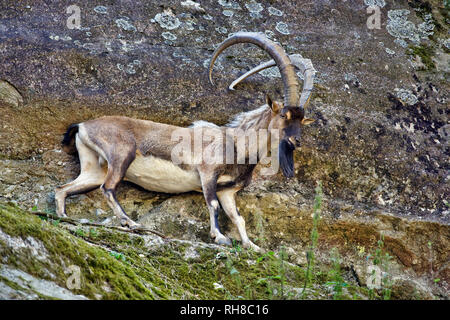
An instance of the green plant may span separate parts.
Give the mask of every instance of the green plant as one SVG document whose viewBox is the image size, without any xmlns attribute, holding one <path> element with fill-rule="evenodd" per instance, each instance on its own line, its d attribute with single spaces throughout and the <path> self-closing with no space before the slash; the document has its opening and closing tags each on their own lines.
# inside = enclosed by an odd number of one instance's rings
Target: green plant
<svg viewBox="0 0 450 320">
<path fill-rule="evenodd" d="M 266 289 L 266 293 L 269 295 L 269 299 L 272 299 L 273 297 L 274 292 L 274 288 L 271 280 L 277 279 L 280 277 L 278 276 L 266 276 L 268 277 L 264 277 L 257 280 L 256 284 L 260 285 L 264 285 Z"/>
<path fill-rule="evenodd" d="M 93 237 L 94 238 L 98 236 L 99 234 L 95 228 L 90 228 L 89 231 L 89 237 Z"/>
<path fill-rule="evenodd" d="M 313 224 L 311 232 L 311 242 L 308 250 L 306 254 L 307 260 L 307 268 L 305 272 L 305 280 L 302 295 L 304 298 L 306 291 L 306 287 L 312 282 L 314 265 L 315 265 L 315 250 L 317 246 L 318 238 L 319 234 L 318 233 L 318 224 L 320 220 L 320 216 L 322 204 L 323 195 L 321 182 L 319 181 L 317 186 L 315 190 L 315 195 L 313 213 Z"/>
<path fill-rule="evenodd" d="M 268 257 L 274 256 L 275 255 L 274 251 L 269 251 L 267 252 L 261 256 L 257 258 L 256 262 L 259 263 L 261 262 Z"/>
<path fill-rule="evenodd" d="M 256 265 L 265 263 L 265 268 L 270 272 L 269 274 L 259 278 L 255 281 L 250 281 L 246 282 L 239 271 L 236 267 L 238 257 L 242 254 L 245 254 L 237 242 L 233 241 L 233 248 L 231 249 L 229 254 L 226 254 L 225 266 L 229 274 L 232 278 L 236 286 L 237 291 L 244 291 L 247 299 L 252 299 L 253 295 L 253 289 L 258 286 L 261 285 L 265 286 L 269 299 L 273 299 L 274 294 L 282 298 L 286 298 L 285 290 L 286 272 L 285 262 L 287 259 L 287 254 L 284 246 L 281 247 L 278 255 L 273 251 L 269 251 L 256 258 Z M 234 296 L 231 292 L 226 289 L 224 289 L 228 298 L 231 299 L 243 299 L 242 295 Z M 280 285 L 277 287 L 277 282 Z"/>
<path fill-rule="evenodd" d="M 257 242 L 262 244 L 263 243 L 266 241 L 265 231 L 263 221 L 263 216 L 261 212 L 261 211 L 257 210 L 254 215 L 256 223 L 256 232 L 257 236 L 255 239 Z"/>
<path fill-rule="evenodd" d="M 233 239 L 232 242 L 232 247 L 230 250 L 230 254 L 227 254 L 226 257 L 225 265 L 229 273 L 236 285 L 239 292 L 242 288 L 242 280 L 240 274 L 240 273 L 237 269 L 234 264 L 233 257 L 237 257 L 242 251 L 242 248 L 237 241 Z M 229 291 L 226 291 L 229 298 L 230 299 L 243 299 L 243 297 L 241 296 L 234 297 Z"/>
<path fill-rule="evenodd" d="M 336 248 L 333 248 L 331 252 L 332 266 L 331 270 L 329 272 L 329 276 L 331 280 L 331 281 L 327 282 L 327 284 L 332 286 L 333 290 L 333 299 L 336 300 L 342 299 L 342 295 L 343 287 L 346 287 L 347 285 L 344 280 L 342 276 L 341 269 L 341 258 L 339 252 Z"/>
<path fill-rule="evenodd" d="M 377 247 L 374 254 L 373 259 L 373 264 L 380 267 L 381 273 L 381 285 L 382 289 L 381 293 L 384 300 L 389 300 L 391 296 L 392 279 L 389 273 L 390 266 L 390 262 L 392 258 L 384 249 L 384 235 L 381 235 L 380 239 L 377 242 Z"/>
<path fill-rule="evenodd" d="M 269 295 L 271 299 L 276 291 L 279 298 L 285 299 L 288 297 L 285 291 L 286 273 L 285 262 L 287 259 L 287 254 L 284 246 L 281 246 L 277 259 L 274 251 L 270 251 L 268 252 L 257 259 L 257 263 L 259 263 L 267 258 L 269 262 L 269 269 L 276 270 L 273 274 L 261 278 L 257 280 L 257 284 L 264 284 Z M 279 286 L 277 292 L 275 289 L 274 281 L 279 281 Z M 270 268 L 271 264 L 273 268 Z"/>
<path fill-rule="evenodd" d="M 230 251 L 232 253 L 233 253 L 237 254 L 242 252 L 242 248 L 239 244 L 239 242 L 234 239 L 232 239 L 232 247 Z"/>
<path fill-rule="evenodd" d="M 279 253 L 279 264 L 278 273 L 280 281 L 280 296 L 283 298 L 285 298 L 285 291 L 284 289 L 286 277 L 286 272 L 285 268 L 284 263 L 287 259 L 287 253 L 284 246 L 282 246 Z"/>
<path fill-rule="evenodd" d="M 125 258 L 124 254 L 118 252 L 112 251 L 109 252 L 110 256 L 111 256 L 117 259 L 118 260 L 122 260 L 120 261 L 126 262 L 126 258 Z"/>
<path fill-rule="evenodd" d="M 56 220 L 52 220 L 52 225 L 54 226 L 58 226 L 61 221 L 62 220 L 58 219 Z"/>
<path fill-rule="evenodd" d="M 86 232 L 81 228 L 77 228 L 75 231 L 75 235 L 79 237 L 86 237 Z"/>
</svg>

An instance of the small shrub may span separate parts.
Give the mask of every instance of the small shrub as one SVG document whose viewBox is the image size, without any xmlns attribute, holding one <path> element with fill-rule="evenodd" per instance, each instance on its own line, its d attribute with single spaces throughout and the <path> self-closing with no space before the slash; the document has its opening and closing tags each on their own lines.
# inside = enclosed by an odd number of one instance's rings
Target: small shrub
<svg viewBox="0 0 450 320">
<path fill-rule="evenodd" d="M 318 224 L 320 220 L 320 215 L 321 211 L 323 194 L 322 189 L 322 185 L 320 181 L 319 181 L 317 186 L 315 190 L 315 196 L 313 212 L 313 226 L 311 232 L 311 243 L 308 250 L 306 254 L 307 260 L 307 268 L 305 274 L 305 281 L 302 296 L 304 296 L 306 292 L 306 287 L 312 282 L 314 265 L 315 265 L 315 250 L 317 246 L 318 238 L 319 234 L 318 233 Z"/>
</svg>

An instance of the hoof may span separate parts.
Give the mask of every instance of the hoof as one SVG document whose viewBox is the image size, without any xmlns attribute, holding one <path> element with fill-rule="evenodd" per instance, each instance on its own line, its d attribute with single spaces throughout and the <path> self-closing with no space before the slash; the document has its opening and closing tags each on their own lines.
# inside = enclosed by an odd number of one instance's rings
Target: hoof
<svg viewBox="0 0 450 320">
<path fill-rule="evenodd" d="M 132 230 L 140 228 L 142 228 L 143 227 L 139 224 L 128 218 L 122 218 L 120 223 L 122 227 L 127 227 Z"/>
<path fill-rule="evenodd" d="M 248 243 L 243 244 L 243 247 L 247 249 L 250 249 L 256 252 L 261 253 L 263 252 L 263 249 L 262 249 L 258 246 L 253 243 L 254 242 L 249 241 Z"/>
<path fill-rule="evenodd" d="M 232 244 L 231 240 L 229 238 L 222 235 L 221 236 L 217 236 L 215 240 L 215 243 L 219 245 L 231 246 Z"/>
<path fill-rule="evenodd" d="M 146 228 L 140 224 L 136 224 L 138 223 L 135 224 L 130 226 L 130 225 L 127 227 L 131 230 L 136 230 L 140 229 L 144 230 Z"/>
</svg>

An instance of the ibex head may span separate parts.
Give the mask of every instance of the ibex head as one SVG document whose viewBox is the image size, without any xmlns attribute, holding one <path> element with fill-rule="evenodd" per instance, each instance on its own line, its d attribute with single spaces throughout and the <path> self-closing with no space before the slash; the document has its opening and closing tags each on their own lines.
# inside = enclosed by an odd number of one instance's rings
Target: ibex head
<svg viewBox="0 0 450 320">
<path fill-rule="evenodd" d="M 295 148 L 300 146 L 301 138 L 301 126 L 312 123 L 314 120 L 306 118 L 304 110 L 309 101 L 313 84 L 314 69 L 308 59 L 298 59 L 298 63 L 303 64 L 300 68 L 304 75 L 304 83 L 303 90 L 300 97 L 299 90 L 300 87 L 294 64 L 284 50 L 280 45 L 270 40 L 262 34 L 249 32 L 239 32 L 222 42 L 215 51 L 211 60 L 209 68 L 209 79 L 213 85 L 212 72 L 214 63 L 221 52 L 230 46 L 239 43 L 251 43 L 256 45 L 263 49 L 272 57 L 273 61 L 265 63 L 251 70 L 238 80 L 241 81 L 250 75 L 265 68 L 275 65 L 279 68 L 284 87 L 284 103 L 273 101 L 266 95 L 266 102 L 270 107 L 272 111 L 272 118 L 268 129 L 280 129 L 279 158 L 280 165 L 283 173 L 286 177 L 292 177 L 294 173 L 293 152 Z M 236 80 L 233 85 L 237 84 Z"/>
</svg>

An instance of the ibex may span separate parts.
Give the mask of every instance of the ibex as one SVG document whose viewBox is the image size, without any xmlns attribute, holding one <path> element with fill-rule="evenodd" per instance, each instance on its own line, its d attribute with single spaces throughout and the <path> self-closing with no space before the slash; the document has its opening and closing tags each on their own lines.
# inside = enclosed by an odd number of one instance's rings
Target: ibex
<svg viewBox="0 0 450 320">
<path fill-rule="evenodd" d="M 256 72 L 274 65 L 278 66 L 284 87 L 284 103 L 273 101 L 266 95 L 266 104 L 255 110 L 240 114 L 230 124 L 221 127 L 201 121 L 188 128 L 119 116 L 107 116 L 69 126 L 62 142 L 63 149 L 68 153 L 78 152 L 81 170 L 79 176 L 73 181 L 55 189 L 56 213 L 60 216 L 65 216 L 65 200 L 67 196 L 83 193 L 100 187 L 109 205 L 122 224 L 131 228 L 140 226 L 128 217 L 116 198 L 116 190 L 119 183 L 124 179 L 151 191 L 169 193 L 180 193 L 192 191 L 203 192 L 210 215 L 210 234 L 217 244 L 231 245 L 231 240 L 221 233 L 218 222 L 219 203 L 239 231 L 243 247 L 260 250 L 247 236 L 244 219 L 239 213 L 235 201 L 235 194 L 250 183 L 255 164 L 245 163 L 228 163 L 210 164 L 204 158 L 198 163 L 184 163 L 181 158 L 174 159 L 173 150 L 177 143 L 172 138 L 174 132 L 192 137 L 196 128 L 203 127 L 225 137 L 229 128 L 239 129 L 244 131 L 264 129 L 279 131 L 279 145 L 271 146 L 270 133 L 266 138 L 266 144 L 270 150 L 278 148 L 278 160 L 284 176 L 293 177 L 293 150 L 301 144 L 301 127 L 314 121 L 305 117 L 304 108 L 308 102 L 313 84 L 314 70 L 309 60 L 296 56 L 296 63 L 304 77 L 304 87 L 300 97 L 299 90 L 299 83 L 294 65 L 281 46 L 271 41 L 260 33 L 240 32 L 222 42 L 214 53 L 209 66 L 209 78 L 212 84 L 212 73 L 214 62 L 223 50 L 237 43 L 249 43 L 254 44 L 265 50 L 273 60 L 253 69 L 237 80 L 239 81 Z M 201 142 L 207 146 L 214 142 Z M 247 152 L 245 157 L 253 156 Z"/>
</svg>

